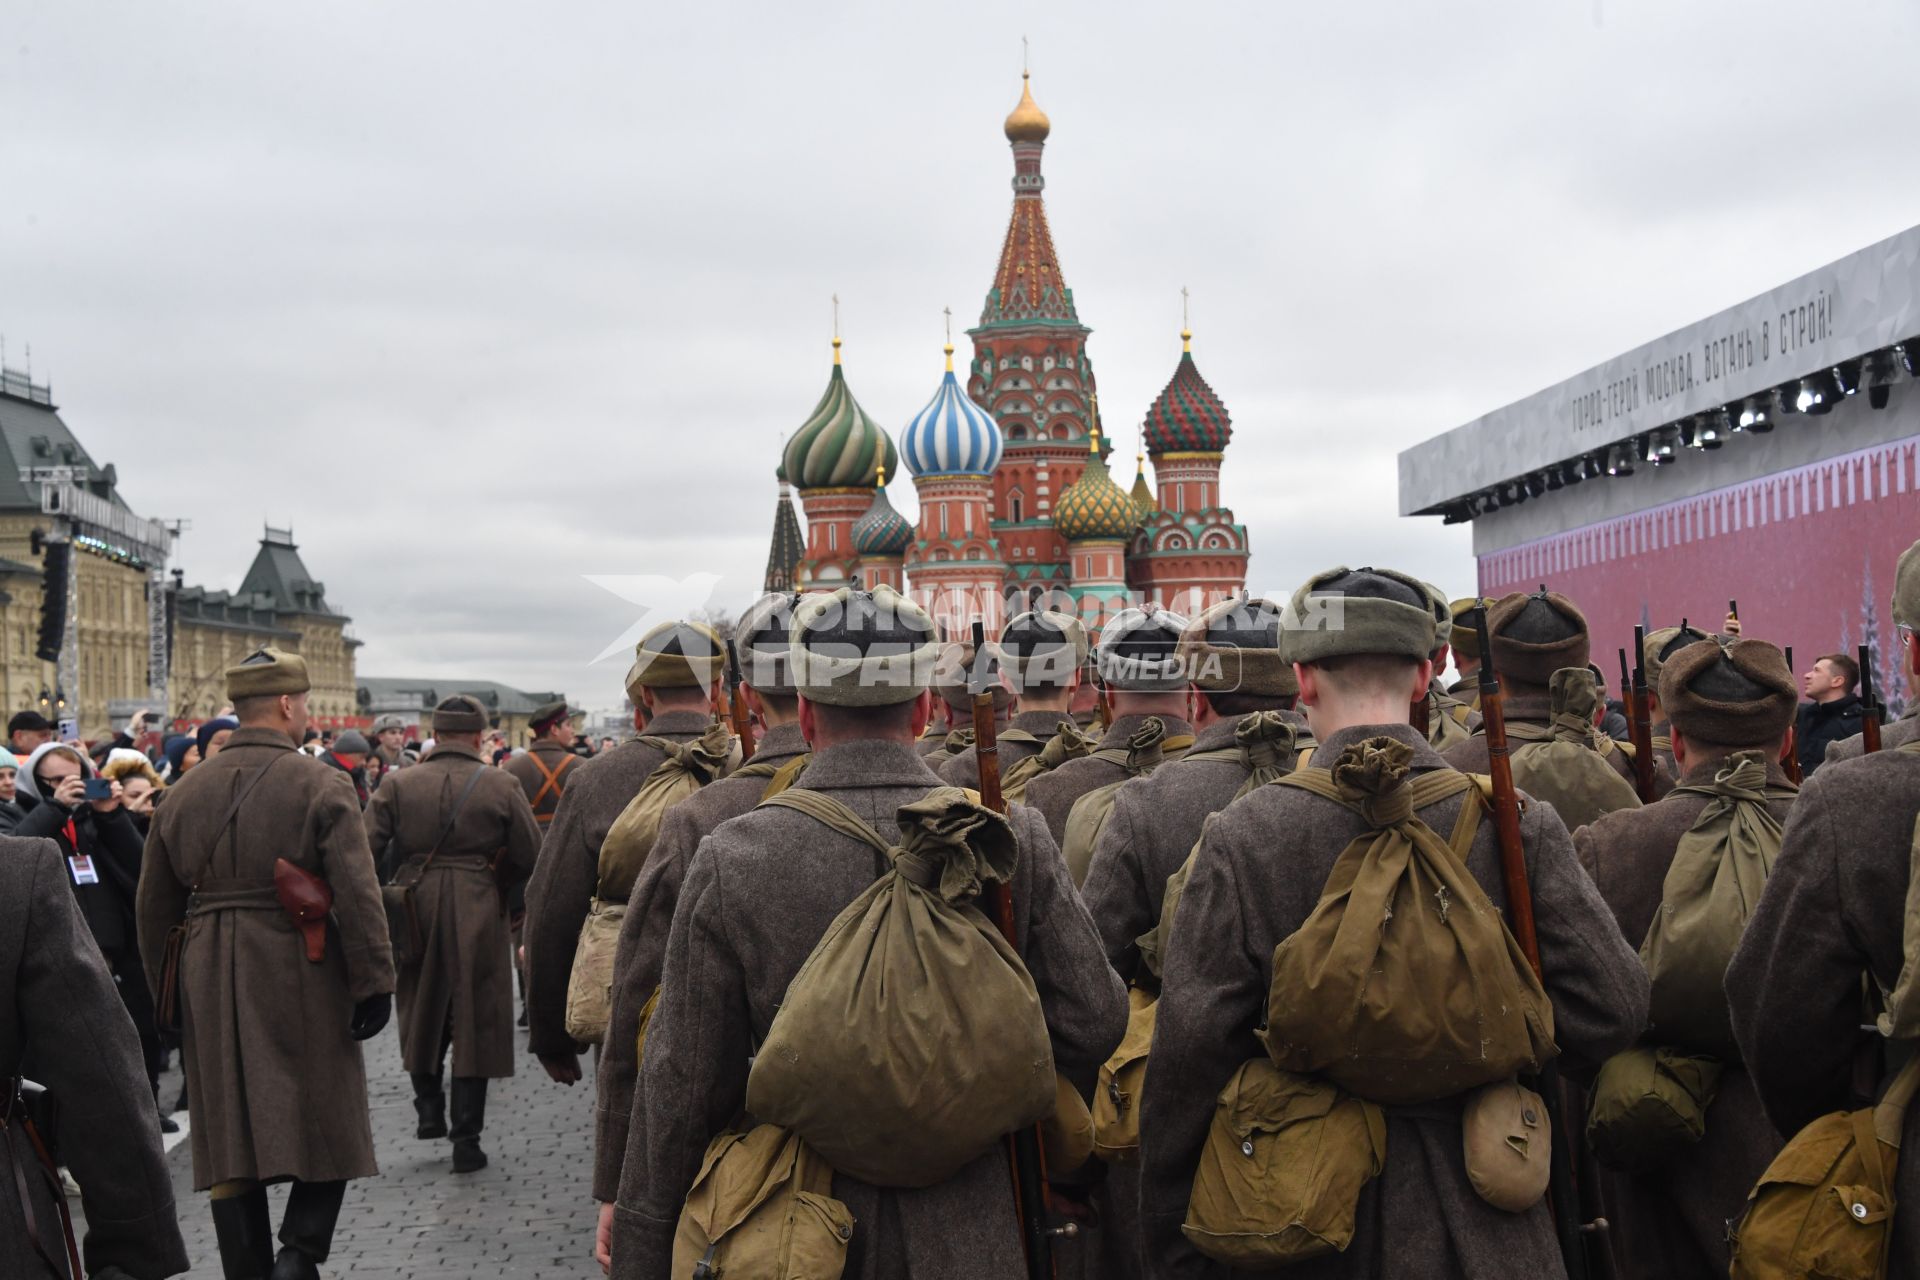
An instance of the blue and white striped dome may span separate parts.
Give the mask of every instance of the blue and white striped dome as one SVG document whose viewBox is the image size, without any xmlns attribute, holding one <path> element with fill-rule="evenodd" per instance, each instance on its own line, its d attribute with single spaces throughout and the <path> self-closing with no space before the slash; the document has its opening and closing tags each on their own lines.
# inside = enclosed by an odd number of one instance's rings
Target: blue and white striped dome
<svg viewBox="0 0 1920 1280">
<path fill-rule="evenodd" d="M 950 346 L 947 373 L 931 401 L 910 421 L 901 438 L 901 453 L 910 472 L 916 477 L 991 474 L 1001 459 L 1003 450 L 1001 430 L 989 413 L 967 397 L 953 373 Z"/>
</svg>

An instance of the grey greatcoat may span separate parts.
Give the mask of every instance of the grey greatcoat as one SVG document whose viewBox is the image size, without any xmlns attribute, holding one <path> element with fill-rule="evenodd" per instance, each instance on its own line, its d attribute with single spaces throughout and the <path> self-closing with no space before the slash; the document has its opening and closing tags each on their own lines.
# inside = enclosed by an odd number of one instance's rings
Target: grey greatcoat
<svg viewBox="0 0 1920 1280">
<path fill-rule="evenodd" d="M 1060 722 L 1069 718 L 1065 712 L 1033 711 L 1014 713 L 1008 727 L 1036 741 L 1024 741 L 1019 737 L 998 739 L 997 750 L 1002 776 L 1018 762 L 1040 752 L 1057 732 Z M 977 747 L 970 746 L 944 760 L 936 756 L 928 761 L 948 785 L 977 790 L 979 783 Z"/>
<path fill-rule="evenodd" d="M 531 874 L 541 843 L 540 832 L 520 783 L 504 770 L 483 765 L 476 750 L 462 743 L 442 742 L 416 765 L 383 784 L 366 811 L 367 837 L 376 848 L 393 850 L 386 863 L 396 868 L 395 880 L 418 876 L 430 851 L 439 848 L 414 890 L 414 909 L 423 945 L 421 956 L 400 968 L 396 1011 L 405 1069 L 412 1074 L 438 1075 L 450 1041 L 454 1077 L 511 1077 L 515 1058 L 512 968 L 506 906 L 508 895 Z M 472 789 L 454 817 L 454 807 L 472 779 Z"/>
<path fill-rule="evenodd" d="M 82 1261 L 90 1273 L 113 1264 L 140 1280 L 156 1280 L 188 1270 L 153 1100 L 141 1058 L 139 1041 L 110 974 L 70 890 L 67 864 L 53 841 L 0 838 L 0 1088 L 22 1069 L 23 1056 L 32 1052 L 32 1073 L 58 1091 L 60 1154 L 81 1187 L 86 1224 Z M 12 1173 L 0 1172 L 0 1280 L 46 1280 L 48 1273 L 30 1243 Z M 42 1246 L 61 1263 L 60 1277 L 68 1280 L 56 1203 L 43 1178 L 32 1176 L 34 1155 L 22 1137 L 16 1150 L 29 1169 L 28 1185 Z"/>
<path fill-rule="evenodd" d="M 1761 1101 L 1781 1134 L 1790 1137 L 1823 1113 L 1851 1108 L 1852 1064 L 1862 1022 L 1861 975 L 1868 972 L 1890 990 L 1902 966 L 1903 922 L 1916 817 L 1920 815 L 1920 754 L 1887 750 L 1869 756 L 1828 763 L 1806 781 L 1787 823 L 1784 844 L 1725 980 L 1736 1036 Z M 1895 1191 L 1900 1210 L 1895 1217 L 1888 1280 L 1920 1279 L 1920 1213 L 1909 1212 L 1920 1197 L 1920 1106 L 1907 1113 Z"/>
<path fill-rule="evenodd" d="M 1108 760 L 1083 757 L 1068 761 L 1029 781 L 1023 802 L 1041 812 L 1056 845 L 1063 839 L 1068 817 L 1075 802 L 1088 792 L 1107 784 L 1127 779 L 1130 775 L 1126 767 Z M 1142 715 L 1125 715 L 1117 718 L 1104 734 L 1096 749 L 1116 748 L 1125 751 L 1132 735 L 1138 731 L 1149 717 Z M 1175 717 L 1161 716 L 1167 738 L 1192 734 L 1192 727 L 1185 721 Z M 1178 758 L 1176 752 L 1166 751 L 1166 759 Z"/>
<path fill-rule="evenodd" d="M 1908 742 L 1920 735 L 1920 716 L 1908 715 L 1882 727 L 1882 750 L 1891 750 Z M 1828 744 L 1822 763 L 1830 763 L 1841 760 L 1858 758 L 1865 754 L 1863 736 L 1857 734 Z"/>
<path fill-rule="evenodd" d="M 137 900 L 142 957 L 150 983 L 158 994 L 168 930 L 185 918 L 188 927 L 181 968 L 184 1067 L 193 1106 L 191 1132 L 195 1190 L 237 1179 L 329 1181 L 376 1174 L 368 1117 L 363 1057 L 348 1028 L 356 1002 L 394 989 L 395 979 L 379 885 L 353 784 L 345 774 L 303 754 L 278 730 L 242 727 L 218 753 L 171 786 L 150 828 Z M 300 934 L 273 894 L 272 868 L 279 857 L 327 880 L 335 899 L 324 961 L 307 962 Z M 240 788 L 270 766 L 272 770 L 239 809 L 230 838 L 222 839 L 222 823 Z"/>
<path fill-rule="evenodd" d="M 1273 951 L 1313 912 L 1337 856 L 1365 829 L 1359 816 L 1329 800 L 1288 787 L 1271 785 L 1235 802 L 1209 825 L 1185 891 L 1172 934 L 1142 1103 L 1142 1222 L 1151 1274 L 1163 1278 L 1225 1275 L 1190 1246 L 1181 1233 L 1194 1173 L 1219 1092 L 1241 1063 L 1266 1052 L 1254 1033 L 1265 1017 Z M 1385 1169 L 1359 1196 L 1356 1235 L 1347 1251 L 1300 1264 L 1287 1274 L 1308 1277 L 1456 1277 L 1487 1280 L 1564 1275 L 1547 1206 L 1512 1215 L 1482 1202 L 1466 1179 L 1458 1120 L 1437 1104 L 1421 1108 L 1389 1108 Z M 1647 1018 L 1647 975 L 1575 857 L 1566 829 L 1548 804 L 1528 801 L 1521 817 L 1547 992 L 1554 1005 L 1557 1044 L 1575 1062 L 1593 1064 L 1630 1045 Z M 1407 723 L 1343 729 L 1317 748 L 1309 763 L 1326 768 L 1347 747 L 1370 737 L 1389 736 L 1412 747 L 1414 774 L 1448 766 Z M 1493 822 L 1481 823 L 1466 864 L 1497 906 L 1506 901 Z M 1453 796 L 1418 811 L 1422 819 L 1445 837 L 1471 793 Z"/>
<path fill-rule="evenodd" d="M 643 1162 L 630 1161 L 620 1189 L 612 1247 L 616 1280 L 656 1280 L 667 1273 L 677 1215 L 711 1137 L 735 1121 L 744 1101 L 750 1053 L 766 1035 L 789 983 L 839 912 L 875 880 L 875 851 L 792 810 L 768 807 L 724 823 L 703 841 L 685 878 L 663 969 L 661 996 L 649 1032 L 636 1105 L 644 1110 Z M 845 1274 L 851 1280 L 1005 1280 L 1023 1268 L 1006 1154 L 997 1146 L 944 1182 L 924 1189 L 881 1189 L 837 1174 L 832 1189 L 857 1220 Z M 1017 808 L 1012 819 L 1020 850 L 1013 882 L 1018 945 L 1040 992 L 1058 1069 L 1071 1075 L 1092 1070 L 1118 1046 L 1126 1020 L 1125 992 L 1100 953 L 1097 934 L 1039 817 Z M 807 765 L 803 785 L 838 798 L 883 835 L 898 834 L 897 811 L 939 784 L 931 769 L 905 744 L 854 742 L 821 751 Z"/>
<path fill-rule="evenodd" d="M 1670 1275 L 1725 1275 L 1729 1265 L 1728 1224 L 1743 1215 L 1748 1193 L 1783 1143 L 1764 1113 L 1747 1072 L 1737 1063 L 1728 1063 L 1708 1115 L 1704 1139 L 1681 1152 L 1660 1171 L 1638 1177 L 1601 1169 L 1601 1192 L 1612 1227 L 1608 1237 L 1623 1280 L 1657 1280 Z M 1606 814 L 1574 834 L 1576 853 L 1614 914 L 1628 945 L 1641 947 L 1662 902 L 1664 881 L 1680 840 L 1710 801 L 1697 793 L 1675 792 L 1649 806 Z M 1683 782 L 1708 784 L 1723 765 L 1728 752 L 1717 751 L 1692 762 Z M 1776 819 L 1786 822 L 1794 801 L 1782 799 L 1768 804 Z M 1791 785 L 1777 763 L 1769 767 L 1769 787 Z"/>
<path fill-rule="evenodd" d="M 528 985 L 526 1003 L 529 1022 L 528 1051 L 543 1058 L 577 1054 L 582 1047 L 565 1030 L 567 992 L 577 943 L 593 899 L 601 845 L 615 821 L 664 757 L 659 750 L 635 738 L 569 770 L 568 782 L 526 892 L 527 914 L 523 937 L 527 955 Z M 644 733 L 684 743 L 700 738 L 712 721 L 703 713 L 675 711 L 654 717 Z"/>
<path fill-rule="evenodd" d="M 748 775 L 717 780 L 672 807 L 662 821 L 660 832 L 629 898 L 616 954 L 608 1029 L 598 1066 L 593 1196 L 603 1204 L 616 1201 L 624 1163 L 633 1140 L 629 1133 L 638 1069 L 636 1053 L 640 1014 L 659 983 L 672 920 L 686 872 L 702 839 L 722 823 L 757 806 L 770 781 L 756 769 Z M 806 751 L 806 744 L 796 723 L 771 727 L 758 744 L 750 766 L 783 766 Z"/>
<path fill-rule="evenodd" d="M 1160 919 L 1168 879 L 1187 859 L 1208 817 L 1226 808 L 1250 774 L 1242 758 L 1202 758 L 1215 751 L 1235 749 L 1236 717 L 1202 729 L 1187 755 L 1117 789 L 1113 812 L 1099 838 L 1082 889 L 1110 962 L 1125 981 L 1139 978 L 1136 940 Z M 1293 712 L 1283 713 L 1303 739 L 1308 736 L 1304 721 Z"/>
</svg>

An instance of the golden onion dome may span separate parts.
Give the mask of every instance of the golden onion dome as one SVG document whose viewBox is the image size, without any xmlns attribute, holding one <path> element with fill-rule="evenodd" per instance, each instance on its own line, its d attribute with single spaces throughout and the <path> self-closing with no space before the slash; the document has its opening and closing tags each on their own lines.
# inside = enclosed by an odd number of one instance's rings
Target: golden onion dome
<svg viewBox="0 0 1920 1280">
<path fill-rule="evenodd" d="M 1052 513 L 1052 525 L 1070 542 L 1093 540 L 1123 541 L 1131 536 L 1143 518 L 1131 496 L 1114 482 L 1100 453 L 1100 436 L 1097 429 L 1091 438 L 1088 463 L 1081 475 L 1061 496 Z"/>
<path fill-rule="evenodd" d="M 1050 132 L 1050 119 L 1036 104 L 1031 94 L 1028 72 L 1023 71 L 1023 85 L 1021 98 L 1015 109 L 1005 120 L 1004 133 L 1010 142 L 1045 142 Z"/>
</svg>

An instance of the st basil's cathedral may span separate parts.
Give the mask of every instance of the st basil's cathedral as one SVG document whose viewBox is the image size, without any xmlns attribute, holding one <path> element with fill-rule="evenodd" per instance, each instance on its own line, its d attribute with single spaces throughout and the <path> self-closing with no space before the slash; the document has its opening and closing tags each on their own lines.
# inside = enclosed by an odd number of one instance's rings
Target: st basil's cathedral
<svg viewBox="0 0 1920 1280">
<path fill-rule="evenodd" d="M 1042 153 L 1051 128 L 1023 76 L 1022 98 L 1004 123 L 1014 160 L 1013 206 L 995 274 L 977 325 L 966 332 L 973 345 L 963 388 L 948 343 L 945 372 L 931 398 L 894 439 L 856 400 L 846 378 L 837 334 L 827 390 L 784 447 L 767 590 L 821 590 L 852 582 L 911 591 L 950 635 L 959 635 L 976 618 L 994 630 L 1003 622 L 1008 597 L 1074 611 L 1094 628 L 1136 596 L 1190 614 L 1243 588 L 1249 552 L 1246 531 L 1221 498 L 1221 468 L 1231 431 L 1229 411 L 1196 369 L 1188 330 L 1172 378 L 1146 411 L 1131 490 L 1113 480 L 1088 337 L 1057 259 L 1043 196 Z M 892 507 L 885 488 L 903 460 L 920 501 L 917 526 Z M 804 539 L 793 509 L 794 489 L 807 516 Z"/>
</svg>

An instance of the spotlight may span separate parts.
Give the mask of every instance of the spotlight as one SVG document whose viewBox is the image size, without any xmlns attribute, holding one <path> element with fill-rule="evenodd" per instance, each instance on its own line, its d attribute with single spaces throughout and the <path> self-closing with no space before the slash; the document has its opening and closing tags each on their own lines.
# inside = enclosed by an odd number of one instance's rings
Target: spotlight
<svg viewBox="0 0 1920 1280">
<path fill-rule="evenodd" d="M 1685 448 L 1698 448 L 1702 447 L 1700 428 L 1696 419 L 1692 418 L 1683 419 L 1678 428 L 1680 442 Z"/>
<path fill-rule="evenodd" d="M 1557 464 L 1546 469 L 1545 486 L 1547 490 L 1557 491 L 1563 488 L 1565 483 L 1563 476 L 1563 467 Z"/>
<path fill-rule="evenodd" d="M 1841 396 L 1833 374 L 1829 371 L 1813 375 L 1803 380 L 1796 404 L 1802 412 L 1812 415 L 1820 415 L 1830 412 L 1836 400 Z"/>
<path fill-rule="evenodd" d="M 1539 497 L 1546 491 L 1548 485 L 1543 473 L 1536 472 L 1526 477 L 1523 482 L 1527 497 Z"/>
<path fill-rule="evenodd" d="M 1910 377 L 1920 377 L 1920 336 L 1903 341 L 1899 346 L 1901 361 Z"/>
<path fill-rule="evenodd" d="M 1698 419 L 1696 446 L 1706 450 L 1713 450 L 1721 447 L 1731 431 L 1729 418 L 1724 409 L 1709 411 Z"/>
<path fill-rule="evenodd" d="M 1829 375 L 1840 393 L 1846 396 L 1852 396 L 1859 390 L 1861 379 L 1861 362 L 1856 359 L 1841 362 L 1832 368 Z"/>
<path fill-rule="evenodd" d="M 1443 509 L 1443 524 L 1450 525 L 1469 521 L 1472 517 L 1472 505 L 1470 501 L 1459 501 L 1447 505 Z"/>
<path fill-rule="evenodd" d="M 1890 386 L 1885 383 L 1876 383 L 1868 387 L 1868 403 L 1873 410 L 1880 410 L 1886 408 L 1890 397 Z"/>
<path fill-rule="evenodd" d="M 1624 444 L 1614 446 L 1606 468 L 1606 474 L 1615 477 L 1631 476 L 1634 472 L 1634 451 Z"/>
<path fill-rule="evenodd" d="M 1872 354 L 1866 359 L 1865 374 L 1868 385 L 1868 395 L 1870 407 L 1876 410 L 1885 409 L 1890 397 L 1890 385 L 1895 378 L 1894 358 L 1891 350 L 1882 350 Z"/>
<path fill-rule="evenodd" d="M 1647 460 L 1656 467 L 1667 465 L 1675 461 L 1678 437 L 1678 432 L 1671 428 L 1666 428 L 1651 433 L 1648 438 Z"/>
<path fill-rule="evenodd" d="M 1763 394 L 1755 397 L 1744 405 L 1736 420 L 1736 425 L 1739 429 L 1759 433 L 1770 431 L 1772 427 L 1770 416 L 1770 395 Z"/>
</svg>

